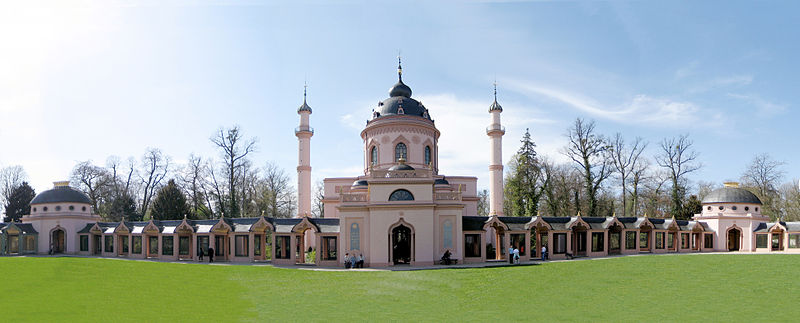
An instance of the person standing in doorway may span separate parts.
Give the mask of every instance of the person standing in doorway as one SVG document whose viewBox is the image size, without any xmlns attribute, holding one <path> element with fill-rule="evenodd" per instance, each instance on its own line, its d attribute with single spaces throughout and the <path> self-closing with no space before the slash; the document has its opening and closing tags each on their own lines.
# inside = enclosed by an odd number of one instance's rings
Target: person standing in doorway
<svg viewBox="0 0 800 323">
<path fill-rule="evenodd" d="M 199 247 L 197 253 L 199 261 L 200 262 L 204 261 L 203 260 L 204 254 L 203 248 L 201 247 Z"/>
<path fill-rule="evenodd" d="M 208 254 L 209 262 L 212 263 L 213 261 L 214 253 L 214 249 L 210 247 L 208 249 Z"/>
<path fill-rule="evenodd" d="M 519 254 L 520 252 L 518 248 L 514 248 L 513 252 L 514 264 L 519 264 L 519 258 L 520 260 Z"/>
<path fill-rule="evenodd" d="M 514 248 L 510 244 L 507 255 L 509 263 L 509 264 L 513 264 L 513 254 Z"/>
<path fill-rule="evenodd" d="M 547 250 L 546 246 L 542 246 L 541 253 L 541 260 L 544 261 L 546 260 L 547 256 Z"/>
</svg>

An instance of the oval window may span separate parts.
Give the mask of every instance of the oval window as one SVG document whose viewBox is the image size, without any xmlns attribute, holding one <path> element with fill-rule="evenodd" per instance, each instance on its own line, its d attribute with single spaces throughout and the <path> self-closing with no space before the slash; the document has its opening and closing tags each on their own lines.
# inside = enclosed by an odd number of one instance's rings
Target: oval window
<svg viewBox="0 0 800 323">
<path fill-rule="evenodd" d="M 744 210 L 747 211 L 749 211 L 749 207 L 747 206 L 745 206 Z"/>
<path fill-rule="evenodd" d="M 735 210 L 733 211 L 737 210 L 737 206 L 732 206 L 732 210 Z"/>
</svg>

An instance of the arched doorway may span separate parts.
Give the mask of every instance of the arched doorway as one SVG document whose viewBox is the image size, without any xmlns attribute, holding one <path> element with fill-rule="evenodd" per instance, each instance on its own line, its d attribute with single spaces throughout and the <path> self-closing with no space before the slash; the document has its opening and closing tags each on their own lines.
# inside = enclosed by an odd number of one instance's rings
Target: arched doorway
<svg viewBox="0 0 800 323">
<path fill-rule="evenodd" d="M 51 249 L 52 253 L 64 253 L 65 245 L 65 232 L 61 229 L 54 229 L 51 234 Z"/>
<path fill-rule="evenodd" d="M 739 251 L 740 249 L 740 244 L 741 232 L 739 229 L 735 228 L 731 228 L 728 232 L 727 244 L 729 252 L 730 251 Z"/>
<path fill-rule="evenodd" d="M 392 260 L 395 265 L 402 264 L 411 264 L 411 246 L 412 234 L 410 228 L 402 224 L 400 224 L 392 230 L 391 249 L 392 247 Z"/>
</svg>

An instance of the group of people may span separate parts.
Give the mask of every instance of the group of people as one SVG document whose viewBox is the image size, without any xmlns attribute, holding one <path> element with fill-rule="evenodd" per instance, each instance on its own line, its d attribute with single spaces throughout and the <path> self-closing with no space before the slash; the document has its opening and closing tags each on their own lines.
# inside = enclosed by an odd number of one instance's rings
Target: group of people
<svg viewBox="0 0 800 323">
<path fill-rule="evenodd" d="M 198 257 L 198 261 L 203 262 L 203 258 L 205 253 L 202 247 L 199 247 L 197 253 Z M 214 249 L 210 247 L 208 249 L 208 254 L 209 262 L 213 262 L 214 253 Z"/>
<path fill-rule="evenodd" d="M 364 268 L 364 259 L 363 254 L 359 254 L 357 258 L 355 254 L 351 255 L 347 252 L 344 259 L 345 263 L 345 267 L 346 269 L 355 268 Z"/>
</svg>

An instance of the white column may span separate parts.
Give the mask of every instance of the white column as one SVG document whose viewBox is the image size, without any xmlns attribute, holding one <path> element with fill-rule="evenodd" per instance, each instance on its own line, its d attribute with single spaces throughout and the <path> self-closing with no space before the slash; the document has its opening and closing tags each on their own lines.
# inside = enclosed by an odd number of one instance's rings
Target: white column
<svg viewBox="0 0 800 323">
<path fill-rule="evenodd" d="M 300 125 L 295 131 L 298 141 L 298 164 L 297 168 L 298 176 L 298 180 L 297 217 L 311 216 L 311 176 L 310 153 L 310 140 L 313 135 L 313 130 L 309 125 L 309 118 L 311 113 L 311 109 L 306 103 L 304 98 L 304 104 L 297 110 L 300 117 Z"/>
<path fill-rule="evenodd" d="M 502 150 L 502 136 L 506 133 L 501 124 L 500 117 L 502 110 L 495 101 L 490 110 L 491 118 L 492 123 L 487 128 L 487 134 L 490 138 L 491 142 L 491 158 L 489 167 L 490 173 L 490 215 L 494 215 L 503 216 L 503 173 Z"/>
</svg>

